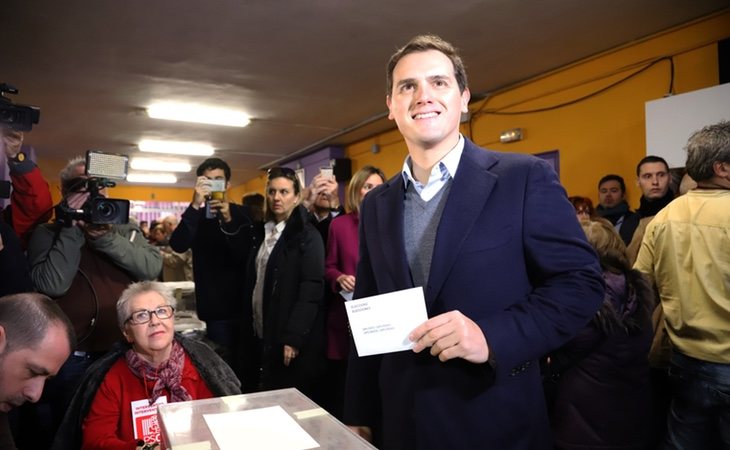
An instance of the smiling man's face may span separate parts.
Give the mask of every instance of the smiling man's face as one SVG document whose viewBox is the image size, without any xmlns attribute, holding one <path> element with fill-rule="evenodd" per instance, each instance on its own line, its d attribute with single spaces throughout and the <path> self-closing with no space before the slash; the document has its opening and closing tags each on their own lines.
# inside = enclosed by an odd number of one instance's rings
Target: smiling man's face
<svg viewBox="0 0 730 450">
<path fill-rule="evenodd" d="M 461 92 L 454 74 L 454 67 L 450 59 L 444 54 L 435 49 L 407 54 L 399 61 L 393 71 L 393 88 L 386 100 L 389 111 L 389 119 L 395 120 L 410 149 L 428 150 L 444 143 L 452 148 L 458 140 L 461 113 L 466 112 L 470 95 L 468 88 Z"/>
</svg>

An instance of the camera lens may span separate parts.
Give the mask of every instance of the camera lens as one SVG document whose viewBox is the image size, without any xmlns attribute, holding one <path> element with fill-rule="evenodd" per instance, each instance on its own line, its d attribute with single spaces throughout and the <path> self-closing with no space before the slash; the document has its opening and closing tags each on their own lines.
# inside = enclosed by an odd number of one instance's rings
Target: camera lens
<svg viewBox="0 0 730 450">
<path fill-rule="evenodd" d="M 96 209 L 97 211 L 97 216 L 101 219 L 105 219 L 109 220 L 115 218 L 117 215 L 118 210 L 115 204 L 111 202 L 107 201 L 100 201 L 97 205 Z"/>
</svg>

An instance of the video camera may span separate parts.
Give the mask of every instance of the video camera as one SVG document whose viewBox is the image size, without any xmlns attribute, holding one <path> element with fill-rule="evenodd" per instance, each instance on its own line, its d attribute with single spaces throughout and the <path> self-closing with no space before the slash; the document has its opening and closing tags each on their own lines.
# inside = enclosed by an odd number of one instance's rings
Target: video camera
<svg viewBox="0 0 730 450">
<path fill-rule="evenodd" d="M 69 206 L 65 197 L 56 207 L 56 222 L 62 226 L 71 226 L 74 220 L 82 220 L 89 224 L 126 224 L 129 220 L 130 201 L 125 199 L 109 199 L 100 194 L 101 190 L 108 187 L 113 187 L 117 184 L 108 178 L 126 179 L 128 167 L 128 159 L 127 155 L 121 155 L 89 150 L 86 154 L 86 178 L 80 177 L 67 182 L 64 191 L 69 192 L 89 192 L 89 199 L 83 204 L 81 209 L 74 209 Z"/>
<path fill-rule="evenodd" d="M 36 106 L 13 104 L 10 98 L 6 97 L 5 94 L 17 94 L 18 90 L 14 86 L 4 83 L 0 84 L 0 123 L 8 126 L 12 129 L 18 131 L 30 131 L 34 123 L 38 125 L 40 114 L 40 109 Z"/>
<path fill-rule="evenodd" d="M 5 94 L 17 94 L 18 90 L 14 86 L 4 83 L 0 83 L 0 125 L 5 125 L 14 130 L 19 131 L 30 131 L 33 124 L 39 123 L 40 109 L 35 106 L 13 104 L 10 98 L 6 98 Z M 11 189 L 11 182 L 6 180 L 0 180 L 0 199 L 6 199 L 10 197 Z"/>
</svg>

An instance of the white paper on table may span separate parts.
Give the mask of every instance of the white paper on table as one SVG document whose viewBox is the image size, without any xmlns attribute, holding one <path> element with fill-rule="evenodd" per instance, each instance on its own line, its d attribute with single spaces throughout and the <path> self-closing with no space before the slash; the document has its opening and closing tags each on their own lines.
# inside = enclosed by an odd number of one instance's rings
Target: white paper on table
<svg viewBox="0 0 730 450">
<path fill-rule="evenodd" d="M 422 287 L 408 289 L 355 300 L 345 303 L 351 330 L 359 356 L 364 356 L 408 350 L 412 348 L 414 344 L 407 338 L 410 332 L 428 319 Z"/>
<path fill-rule="evenodd" d="M 319 444 L 290 416 L 279 406 L 216 414 L 204 414 L 203 416 L 216 442 L 221 450 L 231 450 L 243 448 L 250 448 L 264 450 L 301 450 L 318 448 Z"/>
</svg>

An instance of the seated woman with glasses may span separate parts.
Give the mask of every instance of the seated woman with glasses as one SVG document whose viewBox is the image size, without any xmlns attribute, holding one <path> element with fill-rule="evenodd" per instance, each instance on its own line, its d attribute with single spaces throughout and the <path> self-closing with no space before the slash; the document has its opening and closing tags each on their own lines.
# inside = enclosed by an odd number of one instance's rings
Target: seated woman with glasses
<svg viewBox="0 0 730 450">
<path fill-rule="evenodd" d="M 239 394 L 241 385 L 230 367 L 206 344 L 174 334 L 175 299 L 167 286 L 158 282 L 146 281 L 132 284 L 122 293 L 117 303 L 117 320 L 127 343 L 119 343 L 113 350 L 91 366 L 85 375 L 73 399 L 56 438 L 53 448 L 112 449 L 131 449 L 161 441 L 157 424 L 156 407 L 151 405 Z"/>
<path fill-rule="evenodd" d="M 269 171 L 266 189 L 265 223 L 256 229 L 247 267 L 247 301 L 251 306 L 255 351 L 247 354 L 255 360 L 247 362 L 261 368 L 259 388 L 266 390 L 295 387 L 317 402 L 318 384 L 325 365 L 324 352 L 325 341 L 324 326 L 324 245 L 319 233 L 308 220 L 307 211 L 301 204 L 301 187 L 294 170 L 286 168 L 274 168 Z"/>
</svg>

